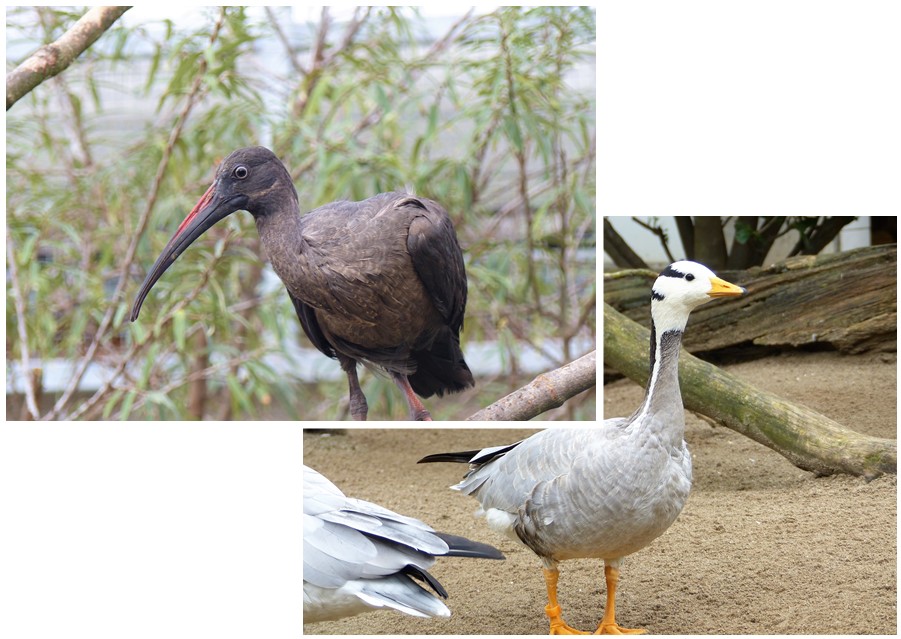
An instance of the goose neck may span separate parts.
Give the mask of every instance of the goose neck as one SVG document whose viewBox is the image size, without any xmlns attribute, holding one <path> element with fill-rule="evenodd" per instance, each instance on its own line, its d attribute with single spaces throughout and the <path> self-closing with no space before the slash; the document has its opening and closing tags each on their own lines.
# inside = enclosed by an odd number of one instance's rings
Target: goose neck
<svg viewBox="0 0 901 639">
<path fill-rule="evenodd" d="M 657 431 L 659 436 L 669 444 L 675 447 L 681 447 L 684 434 L 684 413 L 678 377 L 678 363 L 683 335 L 682 328 L 670 328 L 658 333 L 652 320 L 650 348 L 650 358 L 651 368 L 644 401 L 638 411 L 636 422 L 642 427 Z"/>
</svg>

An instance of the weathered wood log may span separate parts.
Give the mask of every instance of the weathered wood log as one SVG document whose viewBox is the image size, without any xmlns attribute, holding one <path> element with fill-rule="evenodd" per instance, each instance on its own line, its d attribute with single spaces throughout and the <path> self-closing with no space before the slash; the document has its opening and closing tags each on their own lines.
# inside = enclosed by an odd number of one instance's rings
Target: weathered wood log
<svg viewBox="0 0 901 639">
<path fill-rule="evenodd" d="M 897 246 L 893 244 L 865 248 L 836 254 L 798 257 L 764 268 L 754 268 L 747 271 L 724 271 L 717 274 L 727 280 L 746 287 L 749 294 L 740 299 L 706 304 L 692 313 L 684 345 L 691 352 L 710 351 L 727 347 L 747 346 L 783 348 L 826 343 L 844 353 L 877 352 L 893 352 L 897 350 Z M 634 270 L 604 275 L 604 300 L 641 325 L 650 326 L 650 288 L 657 274 L 650 271 Z"/>
<path fill-rule="evenodd" d="M 897 441 L 867 436 L 844 427 L 820 413 L 757 388 L 724 371 L 683 351 L 679 363 L 679 376 L 684 405 L 687 409 L 705 415 L 734 430 L 780 453 L 799 468 L 823 475 L 841 472 L 872 479 L 884 473 L 895 473 L 897 462 Z M 643 386 L 647 383 L 650 332 L 604 303 L 604 362 Z"/>
</svg>

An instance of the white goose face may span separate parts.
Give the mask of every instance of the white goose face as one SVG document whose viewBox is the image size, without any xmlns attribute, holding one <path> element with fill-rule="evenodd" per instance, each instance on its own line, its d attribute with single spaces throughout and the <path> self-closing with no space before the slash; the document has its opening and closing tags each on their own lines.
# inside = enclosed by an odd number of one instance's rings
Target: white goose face
<svg viewBox="0 0 901 639">
<path fill-rule="evenodd" d="M 746 292 L 744 288 L 729 283 L 719 278 L 704 265 L 690 261 L 676 261 L 662 271 L 654 284 L 652 291 L 652 314 L 658 334 L 668 330 L 683 330 L 691 311 L 698 306 L 717 297 L 739 296 Z"/>
</svg>

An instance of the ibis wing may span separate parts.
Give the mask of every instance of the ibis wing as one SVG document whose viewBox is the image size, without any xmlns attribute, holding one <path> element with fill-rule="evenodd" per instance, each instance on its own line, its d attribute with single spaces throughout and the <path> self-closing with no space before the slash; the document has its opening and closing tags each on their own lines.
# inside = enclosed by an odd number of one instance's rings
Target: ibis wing
<svg viewBox="0 0 901 639">
<path fill-rule="evenodd" d="M 467 282 L 462 254 L 453 225 L 446 211 L 434 201 L 417 198 L 409 198 L 396 206 L 417 206 L 421 208 L 421 214 L 414 217 L 410 225 L 407 246 L 414 268 L 437 309 L 452 330 L 458 334 L 462 328 L 467 295 Z"/>
<path fill-rule="evenodd" d="M 307 336 L 316 348 L 329 357 L 336 358 L 337 354 L 332 345 L 325 336 L 320 327 L 316 318 L 313 308 L 297 298 L 288 290 L 289 296 L 295 308 L 297 316 L 304 331 Z"/>
</svg>

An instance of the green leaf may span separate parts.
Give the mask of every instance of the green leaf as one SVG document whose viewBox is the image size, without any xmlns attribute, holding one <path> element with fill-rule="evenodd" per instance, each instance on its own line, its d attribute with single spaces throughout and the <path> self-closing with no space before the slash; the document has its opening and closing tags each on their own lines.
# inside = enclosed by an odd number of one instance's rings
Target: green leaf
<svg viewBox="0 0 901 639">
<path fill-rule="evenodd" d="M 181 309 L 174 314 L 173 319 L 173 330 L 174 340 L 176 344 L 176 348 L 181 352 L 185 352 L 186 342 L 187 318 L 184 309 Z"/>
<path fill-rule="evenodd" d="M 133 390 L 127 392 L 119 413 L 119 419 L 123 421 L 127 420 L 130 414 L 134 402 L 137 396 L 137 392 Z"/>
<path fill-rule="evenodd" d="M 509 114 L 503 118 L 503 128 L 507 139 L 513 146 L 518 153 L 523 153 L 523 142 L 518 122 Z"/>
<path fill-rule="evenodd" d="M 439 110 L 439 106 L 437 103 L 433 103 L 429 109 L 427 125 L 426 131 L 424 137 L 428 139 L 433 138 L 437 129 Z"/>
<path fill-rule="evenodd" d="M 738 243 L 743 245 L 746 244 L 751 237 L 753 233 L 751 226 L 741 221 L 736 221 L 735 226 L 735 238 Z"/>
<path fill-rule="evenodd" d="M 118 403 L 124 392 L 122 389 L 115 389 L 112 393 L 109 400 L 105 404 L 102 413 L 102 420 L 108 420 L 113 411 Z"/>
<path fill-rule="evenodd" d="M 238 379 L 233 375 L 226 376 L 226 382 L 231 394 L 233 402 L 245 415 L 252 415 L 255 413 L 254 406 L 249 395 L 244 389 Z"/>
</svg>

